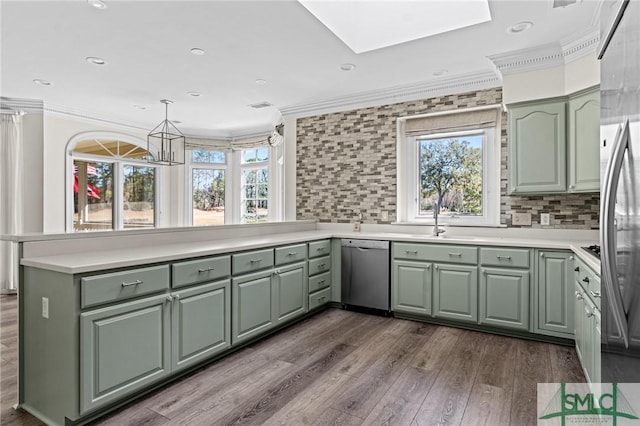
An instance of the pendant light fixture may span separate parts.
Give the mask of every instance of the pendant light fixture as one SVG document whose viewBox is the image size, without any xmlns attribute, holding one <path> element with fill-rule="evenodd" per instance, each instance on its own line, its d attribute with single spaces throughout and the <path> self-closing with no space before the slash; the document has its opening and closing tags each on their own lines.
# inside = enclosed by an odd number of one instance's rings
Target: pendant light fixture
<svg viewBox="0 0 640 426">
<path fill-rule="evenodd" d="M 164 99 L 159 102 L 165 104 L 165 120 L 157 126 L 148 134 L 147 139 L 148 163 L 171 166 L 184 164 L 185 160 L 185 137 L 168 118 L 168 105 L 174 103 L 170 100 Z"/>
</svg>

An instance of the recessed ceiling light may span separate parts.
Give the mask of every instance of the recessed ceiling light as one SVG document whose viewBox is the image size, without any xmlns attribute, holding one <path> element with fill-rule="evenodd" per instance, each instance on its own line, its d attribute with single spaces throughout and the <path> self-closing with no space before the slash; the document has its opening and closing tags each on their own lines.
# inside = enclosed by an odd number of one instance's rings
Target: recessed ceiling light
<svg viewBox="0 0 640 426">
<path fill-rule="evenodd" d="M 255 82 L 257 85 L 263 85 L 267 83 L 267 81 L 263 79 L 256 79 Z"/>
<path fill-rule="evenodd" d="M 89 63 L 97 65 L 106 65 L 107 63 L 104 59 L 97 57 L 87 57 L 86 59 Z"/>
<path fill-rule="evenodd" d="M 133 105 L 134 108 L 141 110 L 146 110 L 147 108 L 146 106 L 140 105 Z"/>
<path fill-rule="evenodd" d="M 108 7 L 107 6 L 103 1 L 99 0 L 87 0 L 87 3 L 91 6 L 97 9 L 102 10 L 106 9 Z"/>
<path fill-rule="evenodd" d="M 196 92 L 187 92 L 188 95 L 194 97 L 200 97 L 201 95 L 200 93 Z"/>
<path fill-rule="evenodd" d="M 340 68 L 341 70 L 346 71 L 350 71 L 355 69 L 356 67 L 356 65 L 349 63 L 345 63 L 340 66 Z"/>
<path fill-rule="evenodd" d="M 201 56 L 205 54 L 205 52 L 203 49 L 199 48 L 193 48 L 190 50 L 192 54 L 197 56 Z"/>
<path fill-rule="evenodd" d="M 448 73 L 448 70 L 444 69 L 440 69 L 432 73 L 433 76 L 440 76 L 444 75 Z"/>
<path fill-rule="evenodd" d="M 36 84 L 43 86 L 50 86 L 51 84 L 51 82 L 41 79 L 35 79 L 32 81 Z"/>
<path fill-rule="evenodd" d="M 514 34 L 521 33 L 533 27 L 533 23 L 529 21 L 523 21 L 513 25 L 507 29 L 507 32 L 510 33 Z"/>
</svg>

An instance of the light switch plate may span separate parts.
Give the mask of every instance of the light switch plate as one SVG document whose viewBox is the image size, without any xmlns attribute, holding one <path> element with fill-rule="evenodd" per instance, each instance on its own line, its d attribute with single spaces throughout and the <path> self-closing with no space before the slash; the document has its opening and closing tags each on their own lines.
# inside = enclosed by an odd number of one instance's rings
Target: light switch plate
<svg viewBox="0 0 640 426">
<path fill-rule="evenodd" d="M 550 224 L 550 214 L 548 213 L 541 213 L 540 216 L 540 224 L 544 226 L 549 226 Z"/>
<path fill-rule="evenodd" d="M 49 317 L 49 299 L 45 297 L 42 297 L 42 317 L 48 319 Z"/>
<path fill-rule="evenodd" d="M 360 231 L 361 227 L 361 226 L 360 222 L 354 222 L 353 225 L 353 231 L 358 232 Z"/>
<path fill-rule="evenodd" d="M 512 216 L 512 225 L 530 226 L 532 222 L 532 218 L 531 213 L 513 213 Z"/>
<path fill-rule="evenodd" d="M 387 222 L 389 219 L 389 215 L 388 211 L 382 211 L 381 214 L 381 219 L 383 222 Z"/>
</svg>

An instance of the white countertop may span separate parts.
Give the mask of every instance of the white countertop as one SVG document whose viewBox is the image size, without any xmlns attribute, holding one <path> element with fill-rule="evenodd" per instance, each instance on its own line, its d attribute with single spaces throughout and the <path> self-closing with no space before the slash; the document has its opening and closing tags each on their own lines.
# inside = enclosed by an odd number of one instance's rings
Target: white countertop
<svg viewBox="0 0 640 426">
<path fill-rule="evenodd" d="M 70 274 L 83 273 L 198 257 L 256 249 L 264 247 L 282 245 L 328 238 L 374 239 L 393 241 L 409 241 L 425 243 L 483 246 L 506 246 L 571 250 L 586 264 L 599 274 L 600 270 L 600 261 L 580 248 L 594 243 L 593 240 L 574 241 L 530 238 L 530 236 L 508 237 L 469 236 L 456 235 L 435 237 L 424 234 L 415 234 L 384 232 L 347 232 L 339 230 L 321 230 L 282 233 L 236 238 L 228 238 L 215 240 L 172 243 L 135 247 L 111 248 L 107 250 L 90 250 L 80 253 L 27 257 L 21 259 L 21 265 L 40 268 Z"/>
</svg>

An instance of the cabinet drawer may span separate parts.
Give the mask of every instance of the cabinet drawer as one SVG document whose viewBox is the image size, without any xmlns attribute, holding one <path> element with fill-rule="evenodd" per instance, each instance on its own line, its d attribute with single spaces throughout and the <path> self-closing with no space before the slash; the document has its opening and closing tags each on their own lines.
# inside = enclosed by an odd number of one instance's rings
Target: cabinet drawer
<svg viewBox="0 0 640 426">
<path fill-rule="evenodd" d="M 421 260 L 425 260 L 441 262 L 456 263 L 476 264 L 478 259 L 477 251 L 477 247 L 458 246 L 439 244 L 434 244 L 394 243 L 394 258 L 398 259 Z"/>
<path fill-rule="evenodd" d="M 599 309 L 600 308 L 601 286 L 600 277 L 595 273 L 592 270 L 579 260 L 577 260 L 576 263 L 577 271 L 575 271 L 576 280 L 584 289 L 589 297 Z"/>
<path fill-rule="evenodd" d="M 330 256 L 324 256 L 326 257 L 317 258 L 309 260 L 309 267 L 308 272 L 310 276 L 316 275 L 330 270 L 331 265 L 331 261 Z"/>
<path fill-rule="evenodd" d="M 308 288 L 309 294 L 320 289 L 327 287 L 331 285 L 331 272 L 326 272 L 321 274 L 310 277 L 308 281 Z"/>
<path fill-rule="evenodd" d="M 275 265 L 281 265 L 286 264 L 297 261 L 305 260 L 307 256 L 307 245 L 303 243 L 303 244 L 294 245 L 282 247 L 275 248 Z"/>
<path fill-rule="evenodd" d="M 321 290 L 309 295 L 309 301 L 308 305 L 310 310 L 330 302 L 331 293 L 331 289 L 329 286 L 328 288 Z"/>
<path fill-rule="evenodd" d="M 169 265 L 164 265 L 145 268 L 141 268 L 132 270 L 99 275 L 88 277 L 81 278 L 81 308 L 84 308 L 114 301 L 127 299 L 165 290 L 169 288 Z"/>
<path fill-rule="evenodd" d="M 523 268 L 529 268 L 530 251 L 526 249 L 504 248 L 480 248 L 480 261 L 482 266 L 503 266 Z"/>
<path fill-rule="evenodd" d="M 330 240 L 323 240 L 319 241 L 309 242 L 309 258 L 313 258 L 330 254 L 331 249 L 330 248 Z"/>
<path fill-rule="evenodd" d="M 271 267 L 274 265 L 274 249 L 266 249 L 264 250 L 258 250 L 246 253 L 233 255 L 232 260 L 232 269 L 234 276 L 241 273 L 255 271 Z"/>
<path fill-rule="evenodd" d="M 231 265 L 230 256 L 223 256 L 221 257 L 215 257 L 191 261 L 176 263 L 172 264 L 172 285 L 174 288 L 207 281 L 211 281 L 227 277 L 231 274 Z"/>
</svg>

